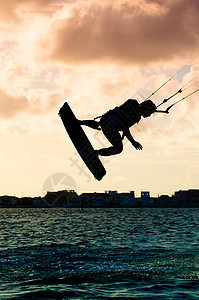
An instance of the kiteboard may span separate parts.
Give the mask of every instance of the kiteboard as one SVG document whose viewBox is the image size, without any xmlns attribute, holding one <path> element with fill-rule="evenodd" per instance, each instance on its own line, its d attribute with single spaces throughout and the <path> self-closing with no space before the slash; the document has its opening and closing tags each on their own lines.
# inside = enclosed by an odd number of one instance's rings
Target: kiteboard
<svg viewBox="0 0 199 300">
<path fill-rule="evenodd" d="M 89 140 L 81 126 L 78 120 L 75 116 L 68 103 L 66 101 L 63 106 L 60 108 L 59 112 L 59 116 L 60 116 L 64 126 L 71 140 L 77 151 L 88 168 L 96 179 L 100 181 L 106 173 L 106 171 L 103 165 Z"/>
</svg>

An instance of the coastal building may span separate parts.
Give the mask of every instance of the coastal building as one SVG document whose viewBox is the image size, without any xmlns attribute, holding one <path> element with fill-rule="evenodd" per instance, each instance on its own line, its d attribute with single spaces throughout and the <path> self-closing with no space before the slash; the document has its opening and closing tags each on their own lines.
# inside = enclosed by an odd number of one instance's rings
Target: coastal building
<svg viewBox="0 0 199 300">
<path fill-rule="evenodd" d="M 177 201 L 178 201 L 179 205 L 179 206 L 186 207 L 199 207 L 199 190 L 197 189 L 191 189 L 187 190 L 182 190 L 175 192 L 174 196 Z"/>
<path fill-rule="evenodd" d="M 152 200 L 150 196 L 150 192 L 148 191 L 141 191 L 141 207 L 150 207 L 154 206 L 154 202 Z"/>
<path fill-rule="evenodd" d="M 0 200 L 0 204 L 3 208 L 3 206 L 8 207 L 14 207 L 18 206 L 20 201 L 19 198 L 15 197 L 16 196 L 11 196 L 5 195 L 1 197 Z"/>
<path fill-rule="evenodd" d="M 37 207 L 78 207 L 80 206 L 78 197 L 77 193 L 73 190 L 62 190 L 64 191 L 51 192 L 47 192 L 47 194 L 42 198 L 38 198 L 34 200 L 34 206 Z"/>
<path fill-rule="evenodd" d="M 96 192 L 92 193 L 84 193 L 80 195 L 80 199 L 82 204 L 82 206 L 89 207 L 109 207 L 114 206 L 114 207 L 120 204 L 118 197 L 117 191 L 105 191 L 105 193 L 100 193 Z"/>
<path fill-rule="evenodd" d="M 137 202 L 135 198 L 135 194 L 134 191 L 130 191 L 129 193 L 119 193 L 118 196 L 120 200 L 120 206 L 123 207 L 134 207 L 138 206 Z"/>
<path fill-rule="evenodd" d="M 162 195 L 157 198 L 156 197 L 155 203 L 155 207 L 178 207 L 179 205 L 179 201 L 173 196 L 171 197 L 167 195 Z"/>
<path fill-rule="evenodd" d="M 109 190 L 110 191 L 105 191 L 105 193 L 96 193 L 98 192 L 90 193 L 84 193 L 80 195 L 81 202 L 83 206 L 88 207 L 133 207 L 137 206 L 136 202 L 135 201 L 134 191 L 130 191 L 129 193 L 118 193 L 117 191 L 113 191 Z"/>
<path fill-rule="evenodd" d="M 103 197 L 104 193 L 90 192 L 92 193 L 83 193 L 79 196 L 79 200 L 81 204 L 82 207 L 102 207 L 103 205 L 102 200 L 103 202 Z"/>
</svg>

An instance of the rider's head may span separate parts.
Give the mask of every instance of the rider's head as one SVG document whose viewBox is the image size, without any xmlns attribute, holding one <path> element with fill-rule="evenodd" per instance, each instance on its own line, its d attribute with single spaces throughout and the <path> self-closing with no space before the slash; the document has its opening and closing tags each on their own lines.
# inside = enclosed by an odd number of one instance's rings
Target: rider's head
<svg viewBox="0 0 199 300">
<path fill-rule="evenodd" d="M 143 102 L 140 105 L 141 109 L 141 113 L 144 118 L 151 116 L 151 114 L 155 112 L 156 110 L 156 106 L 151 100 L 147 100 Z"/>
</svg>

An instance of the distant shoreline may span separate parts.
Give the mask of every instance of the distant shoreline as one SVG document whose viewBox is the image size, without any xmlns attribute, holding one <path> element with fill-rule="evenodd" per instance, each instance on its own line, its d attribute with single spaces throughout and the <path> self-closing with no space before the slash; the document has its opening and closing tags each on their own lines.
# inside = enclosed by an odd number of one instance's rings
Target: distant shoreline
<svg viewBox="0 0 199 300">
<path fill-rule="evenodd" d="M 43 197 L 25 197 L 7 196 L 9 195 L 0 196 L 0 208 L 51 208 L 55 207 L 66 208 L 131 208 L 199 208 L 199 189 L 191 189 L 187 190 L 181 190 L 176 192 L 170 197 L 167 195 L 162 195 L 158 197 L 150 197 L 150 192 L 146 191 L 142 192 L 140 197 L 135 197 L 133 190 L 128 193 L 120 193 L 116 191 L 109 191 L 102 193 L 83 193 L 79 195 L 73 190 L 66 190 L 54 192 L 49 192 Z"/>
</svg>

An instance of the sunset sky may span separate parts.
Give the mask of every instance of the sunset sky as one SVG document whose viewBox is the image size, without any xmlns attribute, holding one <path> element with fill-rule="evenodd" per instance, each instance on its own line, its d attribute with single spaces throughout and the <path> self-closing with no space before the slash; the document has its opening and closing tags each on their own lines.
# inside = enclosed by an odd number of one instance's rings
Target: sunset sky
<svg viewBox="0 0 199 300">
<path fill-rule="evenodd" d="M 134 0 L 130 1 L 112 0 L 95 1 L 87 0 L 74 1 L 42 0 L 0 0 L 0 59 L 1 63 L 0 78 L 0 154 L 1 164 L 0 195 L 38 196 L 43 194 L 45 180 L 58 172 L 66 174 L 64 182 L 54 183 L 56 190 L 76 187 L 78 193 L 111 190 L 117 190 L 121 192 L 135 191 L 137 197 L 142 190 L 150 190 L 153 197 L 159 194 L 171 194 L 179 189 L 199 188 L 199 93 L 196 93 L 171 109 L 170 114 L 155 114 L 150 118 L 142 119 L 139 124 L 131 128 L 132 136 L 144 146 L 142 151 L 135 150 L 129 142 L 124 139 L 124 151 L 119 155 L 102 159 L 108 174 L 99 182 L 92 177 L 77 154 L 65 130 L 57 113 L 64 102 L 68 102 L 79 119 L 93 118 L 122 103 L 129 98 L 134 98 L 141 102 L 173 75 L 177 75 L 154 95 L 150 98 L 157 104 L 177 91 L 195 77 L 190 87 L 162 107 L 164 108 L 186 95 L 199 88 L 199 78 L 196 77 L 199 72 L 199 0 Z M 101 133 L 85 127 L 86 132 L 95 149 L 109 145 Z M 183 68 L 178 74 L 175 73 Z"/>
</svg>

